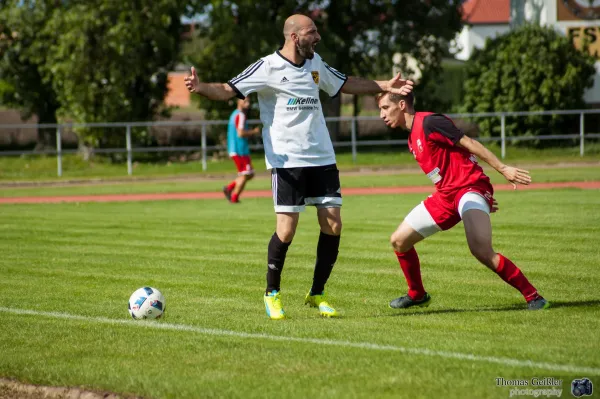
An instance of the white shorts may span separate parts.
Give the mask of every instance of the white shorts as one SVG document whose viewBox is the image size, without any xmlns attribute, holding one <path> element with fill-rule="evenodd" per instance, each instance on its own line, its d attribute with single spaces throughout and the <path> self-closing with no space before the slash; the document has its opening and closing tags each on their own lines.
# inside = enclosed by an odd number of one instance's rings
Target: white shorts
<svg viewBox="0 0 600 399">
<path fill-rule="evenodd" d="M 442 230 L 436 223 L 426 208 L 423 202 L 421 202 L 404 219 L 412 228 L 425 238 L 430 236 Z M 460 199 L 458 207 L 458 212 L 461 218 L 466 211 L 473 209 L 481 210 L 489 215 L 490 213 L 490 208 L 488 202 L 481 194 L 474 192 L 467 192 Z"/>
</svg>

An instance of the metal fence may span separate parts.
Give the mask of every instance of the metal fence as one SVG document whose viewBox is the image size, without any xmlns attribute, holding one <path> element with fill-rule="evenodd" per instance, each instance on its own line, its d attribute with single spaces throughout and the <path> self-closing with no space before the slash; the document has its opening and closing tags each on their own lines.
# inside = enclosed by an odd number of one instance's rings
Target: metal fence
<svg viewBox="0 0 600 399">
<path fill-rule="evenodd" d="M 94 153 L 126 153 L 127 159 L 127 171 L 130 176 L 133 172 L 133 153 L 170 152 L 180 152 L 199 151 L 201 155 L 202 170 L 207 171 L 207 152 L 217 150 L 223 150 L 223 145 L 207 145 L 207 127 L 212 126 L 227 126 L 228 120 L 209 121 L 205 120 L 197 121 L 163 121 L 141 122 L 99 123 L 32 124 L 0 124 L 0 130 L 5 129 L 56 129 L 56 149 L 41 151 L 0 151 L 0 156 L 23 155 L 57 155 L 57 175 L 62 177 L 62 158 L 64 154 L 77 153 L 76 149 L 62 149 L 62 133 L 65 129 L 74 128 L 124 128 L 126 148 L 105 148 L 95 149 Z M 600 138 L 600 133 L 585 133 L 585 115 L 594 114 L 600 114 L 600 109 L 593 110 L 561 110 L 551 111 L 447 114 L 450 118 L 500 118 L 500 137 L 481 137 L 477 139 L 483 142 L 500 142 L 502 159 L 506 157 L 506 142 L 510 142 L 530 140 L 549 140 L 572 139 L 579 141 L 580 155 L 583 156 L 585 152 L 585 139 L 595 139 Z M 506 135 L 506 117 L 533 116 L 551 115 L 579 115 L 579 133 L 544 135 L 527 137 Z M 200 146 L 132 147 L 132 128 L 139 127 L 196 127 L 201 126 L 201 139 Z M 358 147 L 402 145 L 407 144 L 407 140 L 357 140 L 357 122 L 374 121 L 380 121 L 378 117 L 363 117 L 326 117 L 326 122 L 343 122 L 350 123 L 350 141 L 337 141 L 333 142 L 334 147 L 351 147 L 353 162 L 357 159 Z M 252 145 L 251 149 L 263 149 L 262 144 Z M 249 124 L 259 124 L 261 120 L 248 120 Z"/>
</svg>

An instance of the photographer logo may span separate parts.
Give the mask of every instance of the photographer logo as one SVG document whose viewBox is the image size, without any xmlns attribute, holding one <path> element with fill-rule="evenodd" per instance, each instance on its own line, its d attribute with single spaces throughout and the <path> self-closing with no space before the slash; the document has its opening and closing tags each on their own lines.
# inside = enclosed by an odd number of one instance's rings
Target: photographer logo
<svg viewBox="0 0 600 399">
<path fill-rule="evenodd" d="M 582 378 L 580 379 L 576 379 L 572 381 L 571 388 L 571 392 L 574 397 L 591 396 L 593 392 L 593 385 L 591 381 L 587 378 Z"/>
</svg>

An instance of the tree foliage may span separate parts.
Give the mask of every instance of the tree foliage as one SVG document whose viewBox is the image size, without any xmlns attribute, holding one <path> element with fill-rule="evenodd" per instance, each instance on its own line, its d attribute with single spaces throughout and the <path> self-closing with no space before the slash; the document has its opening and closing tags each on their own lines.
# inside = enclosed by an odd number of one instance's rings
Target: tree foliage
<svg viewBox="0 0 600 399">
<path fill-rule="evenodd" d="M 44 69 L 44 82 L 52 84 L 61 105 L 60 116 L 82 122 L 144 121 L 152 119 L 158 114 L 164 111 L 163 100 L 167 92 L 167 74 L 173 67 L 178 54 L 182 28 L 180 19 L 185 6 L 179 0 L 140 0 L 133 2 L 118 2 L 98 0 L 71 1 L 63 10 L 55 11 L 44 29 L 44 33 L 61 32 L 54 44 L 48 50 L 48 62 Z M 123 141 L 123 132 L 102 131 L 96 129 L 79 131 L 86 143 L 95 147 L 102 141 L 106 144 L 116 144 L 110 142 L 113 137 L 118 143 Z"/>
<path fill-rule="evenodd" d="M 182 29 L 181 16 L 193 10 L 196 0 L 145 0 L 127 1 L 85 0 L 1 0 L 0 17 L 2 59 L 0 63 L 0 77 L 4 82 L 1 94 L 4 102 L 40 116 L 40 122 L 54 122 L 58 119 L 85 122 L 145 121 L 165 112 L 163 100 L 167 92 L 167 76 L 179 55 Z M 91 146 L 120 144 L 124 139 L 124 132 L 96 129 L 78 131 L 83 143 Z"/>
<path fill-rule="evenodd" d="M 576 49 L 568 39 L 551 28 L 528 25 L 492 40 L 488 39 L 484 48 L 476 51 L 467 63 L 467 78 L 464 85 L 465 97 L 461 112 L 496 112 L 519 111 L 561 110 L 586 108 L 583 99 L 584 90 L 593 84 L 594 60 L 591 56 Z M 532 136 L 554 132 L 568 133 L 564 116 L 533 116 L 507 119 L 507 135 L 525 135 Z M 498 122 L 488 118 L 478 121 L 483 134 L 500 135 L 500 126 Z"/>
<path fill-rule="evenodd" d="M 240 0 L 235 2 L 218 0 L 205 2 L 203 11 L 207 18 L 200 26 L 197 41 L 188 45 L 186 62 L 195 66 L 203 81 L 222 82 L 229 80 L 258 58 L 273 52 L 283 43 L 283 24 L 286 18 L 296 12 L 308 14 L 315 22 L 323 39 L 316 49 L 328 63 L 347 74 L 372 78 L 382 76 L 391 77 L 392 65 L 392 55 L 396 52 L 410 54 L 420 62 L 422 69 L 431 70 L 438 68 L 442 57 L 448 47 L 448 43 L 461 28 L 460 0 L 448 0 L 360 1 L 354 0 L 320 1 L 296 0 L 268 1 Z M 207 101 L 200 106 L 213 111 L 213 117 L 224 118 L 231 110 L 231 106 Z M 426 102 L 427 95 L 423 94 L 420 98 L 422 102 Z"/>
<path fill-rule="evenodd" d="M 310 0 L 137 0 L 133 1 L 83 0 L 0 0 L 0 96 L 2 103 L 21 108 L 24 112 L 37 114 L 41 123 L 68 120 L 79 122 L 105 122 L 149 120 L 166 111 L 162 104 L 167 90 L 167 74 L 180 58 L 181 15 L 205 15 L 205 23 L 200 23 L 197 40 L 188 45 L 188 64 L 196 66 L 203 80 L 225 82 L 258 58 L 274 51 L 283 41 L 282 29 L 285 18 L 296 12 L 308 14 L 314 19 L 322 35 L 318 51 L 329 63 L 347 74 L 369 77 L 391 76 L 392 56 L 395 52 L 410 54 L 419 60 L 424 70 L 435 70 L 450 40 L 460 28 L 460 0 L 406 0 L 402 1 Z M 123 132 L 96 129 L 79 131 L 83 143 L 90 145 L 121 145 Z M 232 109 L 226 104 L 208 102 L 202 105 L 214 113 L 209 116 L 226 116 Z"/>
<path fill-rule="evenodd" d="M 43 68 L 48 63 L 46 50 L 53 37 L 46 34 L 43 28 L 55 9 L 59 8 L 56 1 L 24 0 L 0 0 L 0 103 L 6 106 L 13 107 L 21 110 L 24 120 L 36 114 L 40 123 L 53 124 L 57 122 L 57 111 L 60 106 L 57 96 L 51 82 L 42 80 Z M 53 129 L 38 129 L 38 149 L 55 146 L 55 135 Z"/>
<path fill-rule="evenodd" d="M 282 35 L 278 27 L 282 27 L 285 17 L 294 11 L 295 1 L 262 1 L 244 0 L 233 3 L 228 1 L 215 0 L 205 2 L 204 6 L 199 11 L 207 18 L 199 23 L 193 40 L 184 47 L 184 62 L 189 65 L 194 65 L 201 80 L 208 82 L 225 82 L 237 75 L 250 64 L 259 58 L 274 51 L 282 42 Z M 207 118 L 226 119 L 232 108 L 230 104 L 206 100 L 201 97 L 193 97 L 200 102 L 200 107 L 208 111 Z"/>
</svg>

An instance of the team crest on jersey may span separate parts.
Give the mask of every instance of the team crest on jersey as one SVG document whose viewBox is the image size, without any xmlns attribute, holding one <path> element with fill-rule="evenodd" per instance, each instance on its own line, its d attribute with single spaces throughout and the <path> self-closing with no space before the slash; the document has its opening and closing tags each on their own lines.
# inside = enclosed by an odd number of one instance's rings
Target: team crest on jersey
<svg viewBox="0 0 600 399">
<path fill-rule="evenodd" d="M 313 79 L 316 85 L 317 84 L 318 86 L 319 82 L 319 72 L 317 71 L 312 71 L 311 74 Z"/>
</svg>

